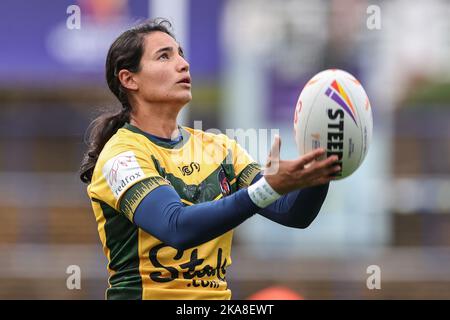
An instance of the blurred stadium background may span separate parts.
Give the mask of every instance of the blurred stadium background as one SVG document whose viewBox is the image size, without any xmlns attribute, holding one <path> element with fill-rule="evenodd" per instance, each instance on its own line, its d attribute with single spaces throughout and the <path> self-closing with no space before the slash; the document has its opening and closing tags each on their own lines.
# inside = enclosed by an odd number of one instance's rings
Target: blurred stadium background
<svg viewBox="0 0 450 320">
<path fill-rule="evenodd" d="M 307 230 L 291 230 L 256 216 L 245 222 L 235 233 L 232 265 L 227 276 L 235 299 L 243 299 L 268 286 L 283 286 L 300 294 L 306 299 L 450 299 L 450 19 L 450 2 L 444 0 L 412 1 L 200 0 L 78 0 L 42 1 L 4 0 L 0 2 L 0 151 L 0 299 L 103 299 L 107 283 L 106 261 L 101 248 L 94 218 L 83 184 L 79 181 L 77 172 L 84 148 L 83 135 L 90 121 L 103 108 L 117 104 L 104 82 L 103 67 L 107 49 L 115 37 L 128 26 L 148 17 L 165 16 L 173 21 L 175 34 L 187 53 L 193 78 L 193 100 L 183 113 L 182 124 L 192 126 L 195 120 L 201 120 L 203 129 L 214 128 L 275 128 L 281 131 L 283 158 L 296 157 L 292 128 L 293 111 L 298 94 L 307 80 L 318 71 L 329 68 L 339 68 L 349 71 L 362 81 L 370 98 L 374 114 L 374 139 L 363 166 L 351 178 L 332 184 L 324 207 L 315 222 Z M 72 264 L 81 268 L 81 290 L 70 290 L 66 287 L 67 269 Z M 65 11 L 73 3 L 81 8 L 81 29 L 69 29 L 65 23 L 71 15 Z M 380 266 L 381 289 L 369 290 L 366 285 L 370 265 Z M 380 29 L 367 28 L 371 4 L 380 8 Z M 261 163 L 265 150 L 250 151 Z"/>
</svg>

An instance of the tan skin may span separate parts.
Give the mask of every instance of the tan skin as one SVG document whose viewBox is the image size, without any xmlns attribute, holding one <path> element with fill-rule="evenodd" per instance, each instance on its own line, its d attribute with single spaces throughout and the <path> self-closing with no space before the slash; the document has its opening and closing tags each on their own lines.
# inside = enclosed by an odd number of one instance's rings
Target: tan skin
<svg viewBox="0 0 450 320">
<path fill-rule="evenodd" d="M 178 137 L 177 117 L 181 109 L 192 99 L 189 68 L 189 64 L 183 56 L 182 50 L 176 41 L 166 33 L 155 31 L 145 36 L 144 53 L 141 60 L 141 67 L 139 71 L 134 73 L 124 69 L 120 70 L 118 76 L 121 83 L 128 91 L 128 96 L 130 103 L 133 107 L 130 123 L 147 133 L 165 138 Z M 341 169 L 333 164 L 338 160 L 335 155 L 324 160 L 318 160 L 325 155 L 325 150 L 319 149 L 310 152 L 305 155 L 293 160 L 280 160 L 279 155 L 281 144 L 281 139 L 276 137 L 266 165 L 267 169 L 264 175 L 268 183 L 280 194 L 284 194 L 302 188 L 325 184 L 334 179 L 330 176 Z"/>
</svg>

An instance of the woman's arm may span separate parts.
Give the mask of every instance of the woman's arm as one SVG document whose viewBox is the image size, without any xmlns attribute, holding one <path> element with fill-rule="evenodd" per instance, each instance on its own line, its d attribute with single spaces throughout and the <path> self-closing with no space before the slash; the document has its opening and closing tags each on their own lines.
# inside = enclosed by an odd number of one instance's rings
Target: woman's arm
<svg viewBox="0 0 450 320">
<path fill-rule="evenodd" d="M 286 226 L 300 228 L 306 228 L 315 219 L 326 196 L 328 188 L 328 184 L 320 186 L 313 187 L 288 193 L 267 207 L 262 209 L 255 205 L 250 198 L 246 188 L 219 200 L 202 203 L 191 206 L 184 206 L 179 196 L 171 186 L 160 186 L 145 197 L 135 211 L 134 218 L 136 225 L 165 243 L 177 249 L 183 250 L 211 240 L 233 229 L 257 212 L 273 221 Z M 259 175 L 253 180 L 253 184 L 263 176 Z"/>
<path fill-rule="evenodd" d="M 270 205 L 263 209 L 259 209 L 259 214 L 273 221 L 286 226 L 297 228 L 307 228 L 317 216 L 328 192 L 329 183 L 294 191 L 286 194 Z M 252 182 L 252 184 L 259 180 L 263 176 L 259 173 Z"/>
<path fill-rule="evenodd" d="M 191 206 L 184 206 L 174 188 L 170 186 L 160 186 L 151 192 L 141 201 L 136 210 L 134 216 L 134 221 L 136 225 L 165 243 L 177 249 L 183 250 L 211 240 L 231 230 L 256 213 L 259 209 L 251 200 L 246 189 L 241 190 L 224 198 L 219 200 L 196 204 Z"/>
<path fill-rule="evenodd" d="M 276 187 L 279 192 L 287 194 L 273 203 L 262 209 L 255 204 L 266 196 L 256 184 L 251 191 L 252 199 L 247 188 L 241 190 L 220 200 L 207 202 L 185 207 L 176 191 L 170 186 L 159 186 L 144 197 L 134 212 L 133 223 L 172 247 L 183 250 L 211 240 L 231 230 L 257 212 L 276 222 L 289 226 L 301 228 L 308 226 L 318 213 L 327 193 L 328 183 L 332 178 L 331 174 L 338 171 L 340 167 L 333 165 L 337 160 L 336 156 L 329 157 L 324 160 L 316 159 L 325 153 L 325 149 L 317 149 L 293 161 L 279 161 L 279 166 L 277 174 L 269 176 L 272 183 L 266 184 L 266 186 Z M 274 146 L 279 145 L 279 137 Z M 304 166 L 311 163 L 309 167 Z"/>
</svg>

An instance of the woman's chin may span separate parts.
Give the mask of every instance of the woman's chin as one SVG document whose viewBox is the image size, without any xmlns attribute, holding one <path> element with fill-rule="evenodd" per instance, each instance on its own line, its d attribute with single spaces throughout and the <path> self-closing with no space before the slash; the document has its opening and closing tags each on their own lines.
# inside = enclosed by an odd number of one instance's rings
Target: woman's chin
<svg viewBox="0 0 450 320">
<path fill-rule="evenodd" d="M 184 105 L 188 103 L 192 100 L 192 95 L 190 92 L 179 96 L 177 100 L 182 104 Z"/>
</svg>

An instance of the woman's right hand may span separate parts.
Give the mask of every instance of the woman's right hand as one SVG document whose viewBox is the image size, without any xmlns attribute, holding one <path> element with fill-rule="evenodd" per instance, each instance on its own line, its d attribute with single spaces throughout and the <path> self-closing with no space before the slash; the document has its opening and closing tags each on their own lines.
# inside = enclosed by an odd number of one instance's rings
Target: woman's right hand
<svg viewBox="0 0 450 320">
<path fill-rule="evenodd" d="M 327 152 L 322 148 L 316 149 L 294 160 L 281 160 L 279 156 L 280 154 L 281 140 L 279 136 L 276 136 L 270 152 L 264 173 L 264 177 L 271 187 L 278 193 L 282 195 L 298 189 L 310 187 L 328 183 L 335 178 L 332 175 L 340 171 L 340 166 L 335 164 L 338 160 L 337 156 L 331 156 L 323 160 L 318 160 Z"/>
</svg>

